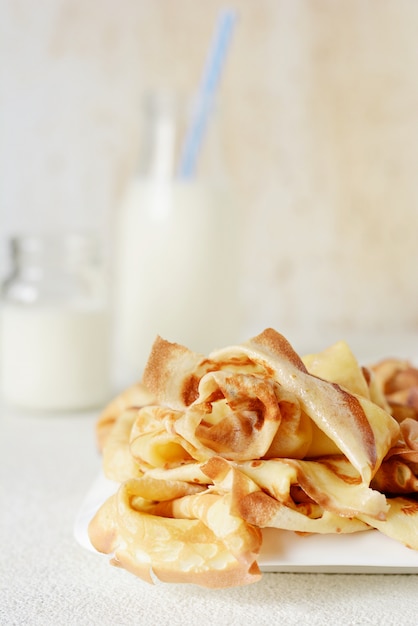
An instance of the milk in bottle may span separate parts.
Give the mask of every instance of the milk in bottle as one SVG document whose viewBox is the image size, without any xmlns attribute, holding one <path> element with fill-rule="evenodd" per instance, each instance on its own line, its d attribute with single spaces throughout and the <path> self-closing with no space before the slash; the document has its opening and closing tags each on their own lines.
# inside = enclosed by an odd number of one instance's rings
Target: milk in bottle
<svg viewBox="0 0 418 626">
<path fill-rule="evenodd" d="M 146 118 L 147 139 L 144 143 L 142 152 L 146 157 L 129 186 L 116 215 L 113 297 L 115 328 L 116 377 L 121 387 L 140 378 L 156 335 L 206 354 L 212 350 L 240 340 L 240 321 L 241 317 L 239 261 L 240 247 L 240 226 L 232 190 L 223 166 L 216 134 L 216 120 L 211 120 L 211 128 L 201 154 L 197 174 L 187 180 L 176 174 L 179 147 L 184 129 L 185 110 L 175 101 L 153 99 Z"/>
</svg>

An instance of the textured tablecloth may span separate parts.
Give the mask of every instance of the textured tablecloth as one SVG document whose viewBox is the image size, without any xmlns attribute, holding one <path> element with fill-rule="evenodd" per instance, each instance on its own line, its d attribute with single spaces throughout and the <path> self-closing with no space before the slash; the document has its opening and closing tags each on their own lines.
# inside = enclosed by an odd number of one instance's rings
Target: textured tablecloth
<svg viewBox="0 0 418 626">
<path fill-rule="evenodd" d="M 96 450 L 93 432 L 95 415 L 50 416 L 13 414 L 2 408 L 0 415 L 0 535 L 1 546 L 0 573 L 0 625 L 141 625 L 159 626 L 231 624 L 243 625 L 300 624 L 320 625 L 332 624 L 418 625 L 418 579 L 416 575 L 373 575 L 266 573 L 260 582 L 248 587 L 214 591 L 188 585 L 171 586 L 166 584 L 150 586 L 124 571 L 110 566 L 107 559 L 81 548 L 73 538 L 74 520 L 87 490 L 99 471 L 100 460 Z"/>
</svg>

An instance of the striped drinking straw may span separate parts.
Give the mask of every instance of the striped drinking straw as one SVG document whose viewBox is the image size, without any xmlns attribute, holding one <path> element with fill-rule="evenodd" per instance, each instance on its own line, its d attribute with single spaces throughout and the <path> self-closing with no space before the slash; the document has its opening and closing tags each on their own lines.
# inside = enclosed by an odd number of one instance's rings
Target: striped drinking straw
<svg viewBox="0 0 418 626">
<path fill-rule="evenodd" d="M 226 55 L 236 19 L 236 13 L 229 9 L 225 9 L 220 12 L 201 81 L 192 112 L 190 125 L 187 131 L 181 153 L 180 164 L 178 173 L 180 178 L 187 179 L 194 176 L 197 163 L 197 158 L 207 126 L 208 121 L 212 108 L 217 88 L 219 83 L 222 70 L 225 64 Z"/>
</svg>

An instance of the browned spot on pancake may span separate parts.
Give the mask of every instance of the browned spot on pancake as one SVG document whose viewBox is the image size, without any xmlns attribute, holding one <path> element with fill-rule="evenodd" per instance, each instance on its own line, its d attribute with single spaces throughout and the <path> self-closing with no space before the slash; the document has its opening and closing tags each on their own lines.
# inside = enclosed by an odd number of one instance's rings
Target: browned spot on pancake
<svg viewBox="0 0 418 626">
<path fill-rule="evenodd" d="M 201 471 L 213 481 L 218 480 L 222 480 L 230 469 L 229 463 L 224 459 L 220 457 L 211 457 L 205 464 L 201 466 Z"/>
<path fill-rule="evenodd" d="M 207 362 L 210 368 L 206 371 L 230 370 L 239 371 L 248 371 L 255 375 L 272 376 L 274 373 L 274 369 L 267 364 L 258 360 L 251 359 L 248 355 L 242 354 L 235 356 L 228 356 L 221 358 L 219 357 L 212 361 L 208 360 Z"/>
<path fill-rule="evenodd" d="M 244 354 L 243 356 L 239 356 L 231 357 L 225 362 L 232 365 L 249 365 L 254 364 L 254 361 Z"/>
<path fill-rule="evenodd" d="M 287 359 L 290 362 L 300 371 L 307 372 L 307 370 L 302 360 L 285 337 L 273 329 L 271 328 L 267 328 L 260 334 L 252 339 L 251 339 L 250 343 L 261 346 L 273 354 L 272 355 Z"/>
<path fill-rule="evenodd" d="M 209 372 L 214 371 L 218 369 L 218 365 L 214 363 L 215 362 L 210 359 L 206 358 L 201 361 L 201 365 L 203 369 L 207 372 Z"/>
<path fill-rule="evenodd" d="M 167 364 L 173 361 L 181 359 L 190 352 L 187 348 L 179 344 L 169 342 L 158 335 L 153 344 L 143 375 L 143 381 L 147 389 L 158 398 L 160 391 L 167 385 L 171 375 L 171 371 Z"/>
<path fill-rule="evenodd" d="M 205 425 L 203 421 L 196 427 L 196 435 L 203 444 L 218 453 L 224 455 L 229 458 L 229 453 L 234 454 L 247 448 L 251 443 L 254 430 L 251 420 L 247 416 L 234 413 L 220 422 L 214 425 Z"/>
<path fill-rule="evenodd" d="M 346 483 L 352 485 L 361 484 L 362 480 L 360 475 L 356 475 L 348 474 L 342 471 L 341 466 L 338 462 L 339 456 L 330 456 L 328 457 L 321 457 L 316 459 L 316 463 L 317 462 L 326 467 L 330 470 Z"/>
<path fill-rule="evenodd" d="M 192 374 L 186 378 L 183 385 L 181 392 L 181 397 L 185 405 L 185 406 L 189 406 L 198 398 L 198 394 L 199 378 L 195 374 Z"/>
<path fill-rule="evenodd" d="M 206 402 L 211 403 L 224 399 L 224 394 L 221 389 L 218 388 L 208 396 Z"/>
<path fill-rule="evenodd" d="M 224 394 L 220 388 L 218 388 L 205 399 L 204 402 L 200 403 L 201 408 L 204 412 L 208 413 L 212 412 L 213 406 L 212 408 L 213 403 L 217 402 L 224 399 L 225 398 Z"/>
<path fill-rule="evenodd" d="M 299 485 L 290 485 L 290 496 L 294 503 L 299 504 L 311 504 L 315 502 Z"/>
<path fill-rule="evenodd" d="M 153 393 L 157 392 L 159 389 L 159 384 L 161 376 L 161 372 L 162 366 L 171 352 L 171 344 L 165 340 L 158 336 L 153 344 L 143 376 L 143 381 L 147 388 Z M 169 376 L 167 372 L 166 377 Z"/>
<path fill-rule="evenodd" d="M 217 367 L 217 368 L 222 367 L 227 367 L 229 366 L 242 368 L 241 367 L 255 366 L 258 367 L 258 364 L 254 362 L 251 358 L 246 355 L 240 355 L 238 356 L 231 356 L 215 362 Z"/>
<path fill-rule="evenodd" d="M 369 369 L 367 367 L 363 366 L 361 369 L 362 373 L 367 384 L 369 386 L 371 382 L 371 373 Z"/>
<path fill-rule="evenodd" d="M 355 420 L 355 427 L 360 431 L 363 443 L 372 466 L 374 468 L 377 462 L 377 456 L 376 443 L 374 433 L 365 413 L 358 399 L 354 396 L 343 389 L 337 383 L 332 383 L 333 387 L 338 391 L 343 401 L 348 407 Z"/>
<path fill-rule="evenodd" d="M 239 420 L 243 433 L 249 435 L 255 430 L 259 431 L 263 426 L 265 419 L 273 419 L 273 413 L 259 397 L 244 396 L 245 391 L 244 389 L 243 395 L 236 398 L 238 399 L 228 398 L 228 405 L 235 415 L 237 420 Z M 275 419 L 279 419 L 280 416 L 277 410 L 274 414 Z"/>
<path fill-rule="evenodd" d="M 280 505 L 276 500 L 261 491 L 257 491 L 246 495 L 236 504 L 240 514 L 244 520 L 261 528 L 266 526 L 277 511 Z"/>
<path fill-rule="evenodd" d="M 313 501 L 325 509 L 334 508 L 330 505 L 332 505 L 332 498 L 324 491 L 318 488 L 314 481 L 312 481 L 309 476 L 305 476 L 303 472 L 298 471 L 298 481 L 301 488 Z"/>
<path fill-rule="evenodd" d="M 413 516 L 418 514 L 418 502 L 414 500 L 408 500 L 404 499 L 406 500 L 401 500 L 406 503 L 401 507 L 401 511 L 404 515 L 409 516 Z"/>
</svg>

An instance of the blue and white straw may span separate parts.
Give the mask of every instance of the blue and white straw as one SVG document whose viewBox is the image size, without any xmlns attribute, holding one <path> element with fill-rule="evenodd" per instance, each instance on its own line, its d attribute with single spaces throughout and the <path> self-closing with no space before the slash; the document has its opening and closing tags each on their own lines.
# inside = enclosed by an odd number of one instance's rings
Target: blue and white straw
<svg viewBox="0 0 418 626">
<path fill-rule="evenodd" d="M 227 51 L 236 19 L 236 13 L 229 9 L 223 9 L 219 15 L 216 28 L 207 59 L 201 83 L 192 112 L 191 122 L 187 132 L 181 153 L 179 172 L 180 178 L 190 178 L 194 176 L 197 163 L 197 158 L 207 126 L 208 120 L 212 109 L 222 70 L 224 66 Z"/>
</svg>

